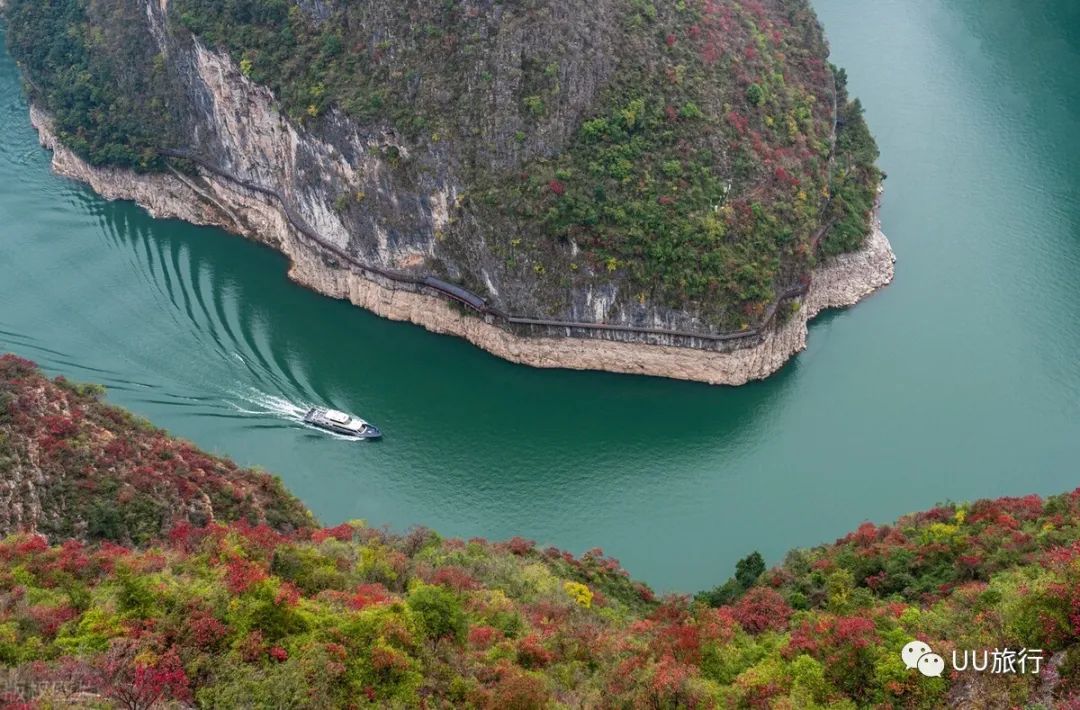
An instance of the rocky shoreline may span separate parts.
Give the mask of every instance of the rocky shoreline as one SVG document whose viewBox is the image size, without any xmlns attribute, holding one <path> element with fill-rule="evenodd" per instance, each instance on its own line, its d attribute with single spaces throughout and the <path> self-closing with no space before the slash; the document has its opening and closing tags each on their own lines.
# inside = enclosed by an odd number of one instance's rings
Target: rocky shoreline
<svg viewBox="0 0 1080 710">
<path fill-rule="evenodd" d="M 104 198 L 133 200 L 158 218 L 178 218 L 195 224 L 213 225 L 271 246 L 289 257 L 291 279 L 324 295 L 345 300 L 387 318 L 417 324 L 433 332 L 461 337 L 502 359 L 536 367 L 595 370 L 656 376 L 726 385 L 739 385 L 770 376 L 807 345 L 807 322 L 823 310 L 850 306 L 892 281 L 895 257 L 877 219 L 864 249 L 830 259 L 815 270 L 812 285 L 796 313 L 750 344 L 734 349 L 715 350 L 576 337 L 522 337 L 467 313 L 439 298 L 375 280 L 313 247 L 289 222 L 280 206 L 204 170 L 196 180 L 179 174 L 141 174 L 131 171 L 91 166 L 56 140 L 49 115 L 33 106 L 29 113 L 43 146 L 53 151 L 52 165 L 55 173 L 87 183 Z"/>
</svg>

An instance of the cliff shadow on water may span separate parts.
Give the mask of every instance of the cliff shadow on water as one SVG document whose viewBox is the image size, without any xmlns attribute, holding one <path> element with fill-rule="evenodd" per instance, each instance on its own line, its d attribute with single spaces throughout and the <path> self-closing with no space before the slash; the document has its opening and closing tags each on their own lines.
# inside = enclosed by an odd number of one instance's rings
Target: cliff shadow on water
<svg viewBox="0 0 1080 710">
<path fill-rule="evenodd" d="M 142 376 L 92 375 L 94 355 L 85 355 L 84 377 L 101 379 L 139 411 L 175 405 L 186 432 L 206 432 L 193 420 L 236 417 L 238 409 L 263 412 L 264 416 L 239 414 L 237 427 L 267 427 L 284 436 L 296 406 L 325 402 L 375 419 L 400 440 L 423 428 L 438 442 L 436 451 L 413 439 L 409 444 L 431 452 L 408 457 L 432 486 L 464 504 L 477 491 L 493 487 L 508 490 L 530 476 L 546 483 L 545 499 L 559 505 L 557 480 L 573 478 L 581 467 L 597 470 L 596 489 L 639 474 L 607 458 L 607 450 L 648 451 L 650 460 L 667 462 L 652 473 L 660 480 L 684 468 L 678 461 L 702 452 L 732 448 L 776 406 L 795 370 L 789 368 L 765 385 L 734 391 L 716 391 L 690 384 L 615 375 L 536 371 L 492 358 L 461 341 L 391 322 L 300 288 L 282 278 L 288 263 L 278 253 L 211 228 L 198 228 L 173 220 L 155 220 L 130 202 L 101 200 L 85 187 L 49 177 L 45 184 L 66 186 L 53 195 L 100 224 L 98 247 L 123 254 L 123 267 L 107 273 L 92 304 L 69 301 L 75 332 L 96 339 L 110 358 L 126 363 Z M 518 449 L 513 467 L 498 465 L 505 422 L 530 443 Z M 39 358 L 47 368 L 69 370 L 79 358 L 69 352 L 61 364 L 26 341 L 12 342 L 14 350 Z M 316 511 L 330 520 L 350 515 L 355 498 L 350 484 L 340 489 L 342 505 Z M 384 460 L 385 452 L 371 448 L 362 464 L 342 458 L 346 469 L 363 470 Z M 47 170 L 46 154 L 34 144 L 31 129 L 13 127 Z M 582 452 L 569 461 L 549 454 L 551 449 Z M 138 337 L 127 327 L 110 327 L 107 321 L 138 323 Z M 217 396 L 236 405 L 229 410 L 213 402 Z M 319 437 L 301 433 L 310 446 L 321 444 Z M 573 486 L 564 494 L 567 500 L 579 497 Z M 130 379 L 162 383 L 146 388 Z M 525 474 L 532 467 L 545 473 L 542 477 Z M 79 253 L 97 248 L 84 242 Z"/>
<path fill-rule="evenodd" d="M 295 280 L 390 318 L 461 337 L 506 359 L 541 367 L 610 370 L 736 385 L 767 376 L 805 346 L 805 319 L 822 307 L 848 305 L 892 279 L 891 251 L 870 214 L 878 178 L 876 149 L 855 102 L 849 104 L 844 76 L 829 66 L 820 29 L 809 5 L 711 4 L 621 17 L 613 0 L 534 13 L 540 29 L 565 42 L 558 57 L 515 28 L 516 8 L 434 14 L 431 27 L 480 24 L 482 51 L 459 50 L 455 41 L 431 47 L 429 33 L 405 32 L 390 54 L 358 41 L 348 63 L 338 59 L 344 42 L 318 19 L 273 8 L 255 18 L 194 0 L 160 5 L 126 0 L 90 9 L 65 4 L 63 18 L 21 0 L 11 0 L 12 47 L 26 70 L 35 103 L 33 117 L 58 171 L 88 182 L 107 197 L 136 199 L 154 214 L 216 224 L 272 245 L 289 255 Z M 100 42 L 79 44 L 66 59 L 96 92 L 87 100 L 58 78 L 47 51 L 62 19 L 98 35 Z M 414 70 L 446 52 L 448 61 L 431 65 L 440 79 L 412 82 L 408 128 L 393 108 L 401 82 L 369 87 L 390 62 Z M 347 33 L 393 21 L 412 29 L 419 19 L 376 3 L 337 7 Z M 464 318 L 423 284 L 434 274 L 482 295 L 482 319 Z M 813 255 L 866 252 L 833 273 L 827 294 L 815 293 Z M 318 47 L 339 49 L 311 58 L 328 82 L 309 88 L 295 65 Z M 772 40 L 747 47 L 738 72 L 718 59 L 765 31 Z M 479 128 L 462 132 L 462 115 L 493 101 Z M 773 61 L 789 69 L 774 85 L 747 72 L 765 71 Z M 656 65 L 621 60 L 623 53 L 645 50 L 657 55 Z M 97 94 L 118 98 L 105 118 L 92 105 Z M 775 315 L 803 298 L 808 306 L 779 325 Z M 667 42 L 642 29 L 645 19 L 671 29 Z M 520 97 L 532 116 L 523 122 L 515 95 L 545 87 L 543 94 Z M 594 28 L 597 47 L 581 45 L 582 28 Z M 171 161 L 198 167 L 199 177 L 181 175 Z M 300 88 L 326 98 L 298 106 Z M 497 133 L 494 150 L 473 133 Z M 792 142 L 800 149 L 771 149 L 768 142 Z M 373 73 L 347 72 L 370 60 Z M 617 245 L 628 234 L 647 243 Z M 444 89 L 462 80 L 461 97 Z M 770 114 L 788 114 L 784 130 Z M 504 52 L 521 54 L 519 70 Z M 606 176 L 590 173 L 613 161 Z M 259 46 L 236 46 L 241 35 Z M 372 89 L 379 101 L 360 101 Z"/>
<path fill-rule="evenodd" d="M 702 466 L 702 462 L 735 455 L 763 437 L 799 372 L 795 362 L 768 381 L 732 391 L 667 380 L 597 373 L 543 371 L 507 363 L 459 341 L 380 318 L 299 287 L 284 279 L 285 260 L 273 251 L 210 228 L 197 228 L 175 221 L 151 219 L 135 204 L 89 199 L 87 213 L 103 226 L 68 247 L 107 249 L 114 255 L 93 301 L 70 302 L 70 324 L 61 318 L 44 331 L 23 320 L 12 327 L 55 344 L 54 327 L 67 330 L 64 356 L 43 351 L 33 341 L 0 336 L 4 347 L 41 360 L 48 370 L 103 381 L 113 399 L 186 436 L 274 469 L 325 521 L 361 517 L 402 527 L 424 522 L 448 534 L 528 534 L 549 541 L 552 533 L 521 519 L 522 511 L 541 506 L 553 522 L 570 518 L 590 528 L 596 500 L 617 508 L 664 496 L 669 487 L 694 487 L 693 478 L 723 476 L 725 467 Z M 297 427 L 290 417 L 307 403 L 328 403 L 373 419 L 389 433 L 386 445 L 369 447 L 335 442 Z M 423 513 L 424 500 L 440 500 L 443 514 Z M 66 190 L 84 194 L 84 186 L 67 183 Z"/>
<path fill-rule="evenodd" d="M 248 409 L 281 400 L 300 406 L 320 402 L 368 410 L 393 424 L 394 400 L 418 407 L 437 425 L 441 422 L 448 435 L 465 423 L 469 438 L 482 440 L 495 433 L 500 422 L 513 421 L 523 431 L 532 432 L 539 444 L 557 446 L 565 432 L 572 431 L 573 446 L 603 437 L 604 448 L 644 444 L 672 455 L 705 444 L 720 446 L 755 425 L 754 417 L 776 406 L 796 368 L 794 363 L 764 385 L 740 390 L 703 390 L 695 384 L 613 374 L 565 372 L 558 376 L 500 360 L 461 341 L 386 320 L 308 291 L 283 278 L 288 262 L 271 248 L 246 242 L 215 228 L 193 227 L 177 220 L 156 220 L 128 201 L 102 201 L 91 196 L 85 208 L 101 221 L 104 246 L 122 249 L 133 274 L 140 280 L 139 293 L 156 316 L 144 325 L 168 338 L 178 329 L 196 346 L 184 351 L 182 370 L 196 377 L 210 367 L 235 373 L 236 386 L 223 393 Z M 499 390 L 502 394 L 481 414 L 471 413 L 466 423 L 454 414 L 460 404 Z M 84 186 L 71 185 L 73 192 L 87 192 Z"/>
<path fill-rule="evenodd" d="M 518 534 L 580 550 L 599 543 L 655 575 L 663 584 L 688 590 L 713 579 L 757 544 L 723 530 L 753 527 L 758 516 L 726 490 L 756 465 L 747 462 L 779 435 L 778 422 L 804 369 L 797 361 L 769 380 L 734 390 L 654 378 L 527 368 L 494 358 L 463 342 L 383 319 L 302 288 L 282 277 L 288 262 L 274 251 L 216 230 L 150 216 L 130 202 L 101 200 L 87 188 L 49 174 L 49 158 L 24 120 L 28 110 L 14 63 L 0 60 L 6 121 L 2 153 L 19 157 L 2 163 L 4 183 L 26 188 L 9 192 L 2 203 L 3 309 L 0 346 L 39 360 L 48 371 L 108 385 L 109 398 L 202 445 L 274 471 L 326 522 L 360 517 L 401 528 L 424 523 L 447 535 L 509 537 Z M 295 426 L 295 410 L 306 403 L 327 403 L 374 420 L 389 434 L 383 446 L 366 446 L 334 441 Z M 688 526 L 715 542 L 693 551 L 682 543 Z M 687 560 L 669 552 L 684 549 Z"/>
</svg>

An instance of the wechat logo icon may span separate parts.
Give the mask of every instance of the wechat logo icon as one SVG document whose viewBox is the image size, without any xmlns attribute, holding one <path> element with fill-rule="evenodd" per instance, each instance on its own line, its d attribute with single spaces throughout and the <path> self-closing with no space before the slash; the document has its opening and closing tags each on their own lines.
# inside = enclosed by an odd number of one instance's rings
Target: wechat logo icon
<svg viewBox="0 0 1080 710">
<path fill-rule="evenodd" d="M 905 645 L 901 651 L 901 657 L 907 669 L 917 668 L 922 675 L 929 677 L 936 677 L 941 676 L 944 670 L 944 659 L 939 655 L 933 652 L 929 645 L 921 641 L 915 640 Z"/>
</svg>

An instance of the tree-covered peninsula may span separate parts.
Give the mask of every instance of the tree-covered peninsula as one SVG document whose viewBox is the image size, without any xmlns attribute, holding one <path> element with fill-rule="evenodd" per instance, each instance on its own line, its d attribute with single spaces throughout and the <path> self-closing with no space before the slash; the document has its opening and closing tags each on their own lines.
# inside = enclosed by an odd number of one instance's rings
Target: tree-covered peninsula
<svg viewBox="0 0 1080 710">
<path fill-rule="evenodd" d="M 518 538 L 503 542 L 451 539 L 422 528 L 399 534 L 354 522 L 322 529 L 270 478 L 198 451 L 99 401 L 98 389 L 44 378 L 29 361 L 5 355 L 0 358 L 0 473 L 6 510 L 32 510 L 45 489 L 63 489 L 66 505 L 43 515 L 5 518 L 0 551 L 0 661 L 6 674 L 2 702 L 8 707 L 181 707 L 766 708 L 1074 707 L 1080 700 L 1080 490 L 1046 499 L 1034 496 L 943 505 L 880 527 L 869 522 L 831 545 L 793 551 L 772 570 L 755 553 L 740 562 L 731 580 L 697 596 L 657 595 L 597 549 L 577 556 Z M 947 659 L 955 651 L 1024 650 L 1041 658 L 1040 673 L 949 671 L 932 678 L 906 667 L 901 649 L 916 638 Z"/>
<path fill-rule="evenodd" d="M 362 262 L 441 277 L 479 294 L 502 312 L 539 318 L 719 334 L 768 324 L 778 300 L 804 285 L 821 257 L 858 249 L 871 231 L 871 215 L 881 175 L 874 163 L 878 154 L 857 101 L 849 99 L 844 73 L 830 65 L 822 31 L 806 0 L 607 0 L 470 2 L 243 0 L 7 0 L 8 45 L 26 73 L 33 101 L 53 116 L 59 140 L 93 165 L 155 172 L 169 169 L 168 149 L 203 156 L 216 167 L 281 191 L 315 228 Z"/>
</svg>

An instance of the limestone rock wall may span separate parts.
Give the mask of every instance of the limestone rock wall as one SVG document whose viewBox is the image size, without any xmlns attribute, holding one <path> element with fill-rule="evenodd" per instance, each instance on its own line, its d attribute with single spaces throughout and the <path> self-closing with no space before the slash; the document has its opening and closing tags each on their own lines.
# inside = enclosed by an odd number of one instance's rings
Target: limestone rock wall
<svg viewBox="0 0 1080 710">
<path fill-rule="evenodd" d="M 739 385 L 769 376 L 807 345 L 807 322 L 824 309 L 851 306 L 893 279 L 895 257 L 878 221 L 863 250 L 830 259 L 814 272 L 812 285 L 799 310 L 749 346 L 723 351 L 573 337 L 522 337 L 458 309 L 441 299 L 373 280 L 321 253 L 294 230 L 279 207 L 260 195 L 251 194 L 207 172 L 196 180 L 177 174 L 145 174 L 90 166 L 55 139 L 47 115 L 32 107 L 31 120 L 40 133 L 42 145 L 53 150 L 53 168 L 57 173 L 86 183 L 107 199 L 128 199 L 137 202 L 156 217 L 174 217 L 197 224 L 214 225 L 273 246 L 283 252 L 291 261 L 290 278 L 325 295 L 348 301 L 389 319 L 414 323 L 433 332 L 459 336 L 501 358 L 536 367 L 553 367 L 650 375 L 718 384 Z"/>
</svg>

